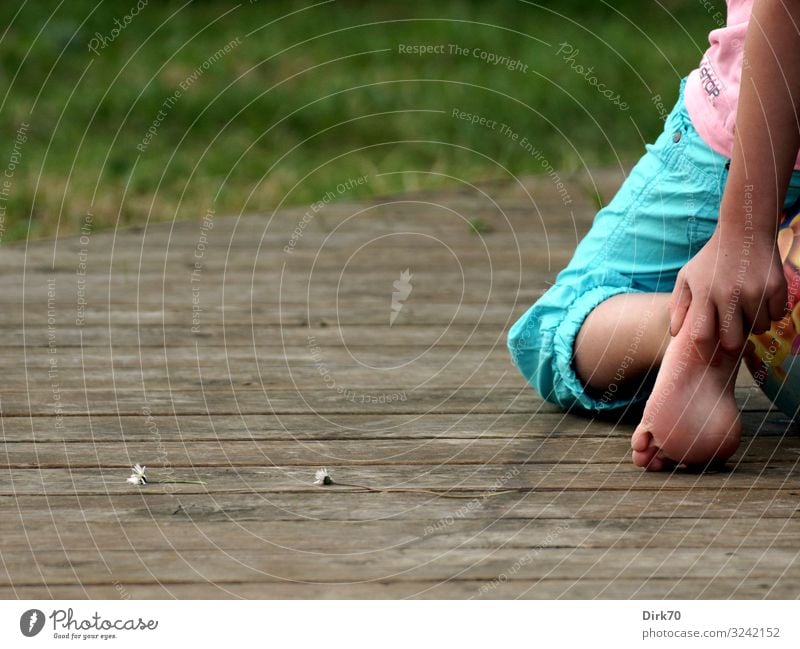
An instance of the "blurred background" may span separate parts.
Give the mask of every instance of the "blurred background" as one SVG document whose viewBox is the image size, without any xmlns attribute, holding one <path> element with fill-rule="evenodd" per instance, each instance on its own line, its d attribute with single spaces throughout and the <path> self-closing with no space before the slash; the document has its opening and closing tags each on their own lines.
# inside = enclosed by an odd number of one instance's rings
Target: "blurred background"
<svg viewBox="0 0 800 649">
<path fill-rule="evenodd" d="M 329 196 L 355 198 L 453 184 L 453 177 L 470 180 L 510 178 L 509 174 L 568 173 L 592 166 L 630 164 L 659 133 L 662 119 L 676 99 L 679 80 L 695 66 L 707 44 L 707 33 L 724 21 L 724 2 L 701 0 L 644 0 L 530 2 L 506 1 L 377 2 L 334 0 L 327 2 L 254 1 L 51 1 L 0 3 L 0 54 L 2 58 L 0 235 L 4 241 L 73 234 L 83 227 L 109 228 L 217 214 L 265 212 L 282 205 L 307 205 Z M 366 175 L 370 181 L 336 190 L 340 183 Z"/>
</svg>

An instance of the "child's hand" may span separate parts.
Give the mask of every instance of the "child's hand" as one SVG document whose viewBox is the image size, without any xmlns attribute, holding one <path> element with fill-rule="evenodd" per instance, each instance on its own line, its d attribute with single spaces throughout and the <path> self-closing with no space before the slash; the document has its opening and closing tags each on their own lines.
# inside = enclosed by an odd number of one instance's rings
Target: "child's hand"
<svg viewBox="0 0 800 649">
<path fill-rule="evenodd" d="M 675 336 L 687 320 L 694 333 L 696 343 L 703 349 L 718 340 L 723 350 L 735 354 L 740 352 L 749 333 L 761 333 L 769 329 L 772 322 L 783 318 L 787 295 L 787 287 L 774 236 L 769 232 L 742 228 L 729 224 L 722 228 L 718 227 L 711 239 L 683 268 L 679 273 L 670 304 L 670 334 Z"/>
<path fill-rule="evenodd" d="M 768 329 L 771 322 L 782 319 L 787 298 L 787 288 L 776 245 L 777 224 L 800 144 L 797 114 L 800 109 L 800 57 L 778 54 L 797 50 L 797 26 L 800 21 L 800 2 L 775 2 L 755 0 L 745 41 L 740 93 L 737 105 L 736 129 L 729 173 L 720 210 L 718 228 L 707 244 L 680 272 L 670 306 L 670 331 L 674 336 L 687 318 L 698 342 L 720 342 L 723 349 L 738 353 L 745 343 L 745 333 L 762 333 Z M 747 230 L 744 226 L 743 205 L 751 206 Z"/>
</svg>

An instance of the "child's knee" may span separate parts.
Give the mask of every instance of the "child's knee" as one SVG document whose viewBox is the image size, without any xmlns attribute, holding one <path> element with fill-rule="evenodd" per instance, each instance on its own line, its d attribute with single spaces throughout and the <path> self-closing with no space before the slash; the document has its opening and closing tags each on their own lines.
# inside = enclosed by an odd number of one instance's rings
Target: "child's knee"
<svg viewBox="0 0 800 649">
<path fill-rule="evenodd" d="M 589 394 L 574 369 L 574 345 L 579 331 L 588 314 L 599 304 L 614 295 L 634 291 L 622 281 L 614 283 L 592 281 L 585 276 L 577 286 L 567 282 L 557 283 L 514 324 L 508 334 L 507 345 L 513 361 L 525 379 L 538 393 L 542 398 L 565 409 L 577 409 L 594 412 L 624 407 L 628 403 L 615 399 L 598 400 Z"/>
</svg>

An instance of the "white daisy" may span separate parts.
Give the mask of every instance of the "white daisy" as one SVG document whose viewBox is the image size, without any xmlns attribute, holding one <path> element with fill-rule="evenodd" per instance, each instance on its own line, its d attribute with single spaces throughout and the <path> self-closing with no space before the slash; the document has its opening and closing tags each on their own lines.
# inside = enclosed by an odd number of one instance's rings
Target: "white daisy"
<svg viewBox="0 0 800 649">
<path fill-rule="evenodd" d="M 316 471 L 314 485 L 328 485 L 333 484 L 333 481 L 327 469 L 328 468 L 321 468 Z"/>
<path fill-rule="evenodd" d="M 148 483 L 145 473 L 146 469 L 146 466 L 142 466 L 137 463 L 132 469 L 132 474 L 127 480 L 127 482 L 137 485 L 144 485 Z"/>
</svg>

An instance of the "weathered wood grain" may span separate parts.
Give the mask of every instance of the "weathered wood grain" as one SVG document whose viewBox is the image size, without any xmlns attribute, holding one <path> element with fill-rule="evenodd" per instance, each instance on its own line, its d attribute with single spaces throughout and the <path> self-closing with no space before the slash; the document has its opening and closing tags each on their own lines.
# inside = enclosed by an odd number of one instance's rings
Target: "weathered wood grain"
<svg viewBox="0 0 800 649">
<path fill-rule="evenodd" d="M 782 576 L 774 578 L 720 578 L 712 580 L 690 577 L 676 578 L 591 579 L 583 577 L 576 580 L 553 578 L 535 580 L 509 579 L 502 582 L 451 578 L 446 580 L 403 582 L 391 580 L 352 584 L 299 584 L 287 582 L 279 583 L 203 583 L 179 584 L 162 582 L 134 583 L 117 582 L 112 585 L 68 585 L 0 587 L 0 597 L 27 599 L 127 599 L 131 598 L 154 599 L 250 599 L 254 598 L 271 599 L 518 599 L 725 599 L 731 597 L 742 599 L 794 599 L 800 596 L 800 588 L 794 577 Z"/>
<path fill-rule="evenodd" d="M 106 415 L 74 416 L 63 418 L 60 429 L 55 430 L 51 416 L 4 417 L 0 438 L 7 444 L 21 442 L 95 443 L 110 442 L 151 442 L 155 439 L 165 442 L 224 441 L 276 441 L 424 439 L 536 439 L 554 436 L 561 438 L 591 438 L 628 440 L 634 429 L 633 423 L 574 416 L 557 413 L 454 414 L 450 415 L 355 415 L 246 415 L 221 417 L 170 415 L 149 416 L 145 414 L 113 416 Z M 747 436 L 797 438 L 800 434 L 795 423 L 772 412 L 747 411 L 742 414 Z"/>
<path fill-rule="evenodd" d="M 258 216 L 218 216 L 204 233 L 201 219 L 92 234 L 88 237 L 5 245 L 0 270 L 9 280 L 0 300 L 0 368 L 0 559 L 0 597 L 219 598 L 249 597 L 657 598 L 800 597 L 800 431 L 773 407 L 744 371 L 735 390 L 747 432 L 741 449 L 724 470 L 646 474 L 631 466 L 629 442 L 637 414 L 599 418 L 563 413 L 529 389 L 510 362 L 504 341 L 510 325 L 545 291 L 593 220 L 595 194 L 608 201 L 624 169 L 564 176 L 573 204 L 567 209 L 546 177 L 331 205 L 312 219 L 290 253 L 284 250 L 305 210 L 301 205 Z M 319 465 L 330 466 L 335 480 L 390 489 L 381 493 L 311 484 Z M 394 283 L 406 267 L 413 274 L 412 289 L 390 327 Z M 147 464 L 151 480 L 200 479 L 207 484 L 125 483 L 132 463 Z M 476 216 L 490 224 L 491 231 L 476 237 L 467 223 Z M 327 388 L 319 363 L 337 382 Z"/>
<path fill-rule="evenodd" d="M 540 398 L 529 387 L 522 385 L 518 388 L 435 388 L 411 391 L 375 389 L 368 385 L 347 386 L 347 391 L 340 393 L 332 389 L 305 389 L 231 385 L 230 378 L 209 378 L 214 387 L 205 387 L 205 380 L 190 391 L 168 391 L 161 388 L 125 387 L 124 391 L 97 389 L 58 389 L 59 408 L 54 408 L 54 391 L 41 388 L 27 392 L 7 392 L 3 397 L 0 414 L 7 417 L 31 415 L 37 413 L 56 415 L 58 411 L 65 416 L 94 414 L 101 415 L 141 415 L 145 410 L 158 415 L 180 414 L 185 415 L 304 414 L 372 414 L 376 416 L 391 414 L 457 414 L 558 413 L 561 409 Z M 774 407 L 758 388 L 737 388 L 737 401 L 741 407 L 751 411 L 771 411 Z"/>
<path fill-rule="evenodd" d="M 800 520 L 679 518 L 669 519 L 638 518 L 605 520 L 573 519 L 557 536 L 551 533 L 552 519 L 466 519 L 453 517 L 434 527 L 424 520 L 346 521 L 322 521 L 308 520 L 263 522 L 162 520 L 138 521 L 136 525 L 127 525 L 123 522 L 86 522 L 79 525 L 58 519 L 29 523 L 4 533 L 4 548 L 20 550 L 42 550 L 123 549 L 157 551 L 205 550 L 209 552 L 227 550 L 253 550 L 273 548 L 304 552 L 336 554 L 352 553 L 377 554 L 390 548 L 412 547 L 433 552 L 465 548 L 495 549 L 500 547 L 526 550 L 532 547 L 617 548 L 685 548 L 725 550 L 779 548 L 796 551 Z"/>
<path fill-rule="evenodd" d="M 775 579 L 784 575 L 797 579 L 800 575 L 800 566 L 796 565 L 798 549 L 771 548 L 769 552 L 720 552 L 714 549 L 676 549 L 665 554 L 663 548 L 641 549 L 633 553 L 628 549 L 535 548 L 525 550 L 498 548 L 490 550 L 461 548 L 458 552 L 432 553 L 424 550 L 394 549 L 381 553 L 381 562 L 359 554 L 334 556 L 274 550 L 244 550 L 222 553 L 210 553 L 204 550 L 162 551 L 141 550 L 134 554 L 128 550 L 24 551 L 5 552 L 0 570 L 0 584 L 39 584 L 31 576 L 37 568 L 46 573 L 49 584 L 103 584 L 113 580 L 137 582 L 152 580 L 154 574 L 177 583 L 208 581 L 216 583 L 256 581 L 288 581 L 304 583 L 348 583 L 379 580 L 413 581 L 419 579 L 443 581 L 454 576 L 466 579 L 495 580 L 516 566 L 514 574 L 519 579 L 544 579 L 556 572 L 564 579 L 642 579 L 640 562 L 650 566 L 647 577 L 676 579 L 686 575 L 695 578 L 736 578 Z M 95 566 L 102 561 L 108 569 L 100 572 Z"/>
<path fill-rule="evenodd" d="M 452 493 L 469 494 L 470 499 L 448 499 L 425 493 L 340 493 L 300 490 L 284 491 L 258 490 L 251 484 L 231 493 L 212 493 L 193 485 L 149 485 L 145 491 L 128 490 L 128 494 L 110 493 L 105 489 L 70 495 L 21 495 L 0 498 L 0 510 L 4 517 L 24 515 L 26 521 L 51 521 L 55 517 L 78 522 L 124 521 L 132 525 L 138 521 L 187 519 L 195 522 L 224 521 L 242 522 L 284 520 L 364 521 L 397 519 L 421 521 L 420 534 L 427 527 L 452 518 L 487 519 L 512 518 L 570 520 L 578 517 L 609 520 L 620 518 L 650 518 L 668 521 L 674 518 L 745 519 L 797 520 L 800 489 L 731 489 L 729 484 L 706 487 L 694 476 L 680 489 L 663 489 L 657 484 L 648 489 L 548 489 L 516 491 L 483 499 L 481 490 L 457 491 Z M 107 482 L 116 488 L 119 474 L 107 472 Z M 476 496 L 481 507 L 467 505 Z"/>
<path fill-rule="evenodd" d="M 550 471 L 563 464 L 584 464 L 605 473 L 610 468 L 597 466 L 628 461 L 631 440 L 624 438 L 583 437 L 561 438 L 553 436 L 536 439 L 418 439 L 406 440 L 373 438 L 366 444 L 363 440 L 221 441 L 167 442 L 154 435 L 149 442 L 104 442 L 82 443 L 44 442 L 7 444 L 0 460 L 0 468 L 11 469 L 68 467 L 72 469 L 95 468 L 124 468 L 130 465 L 128 458 L 139 458 L 139 463 L 148 464 L 147 458 L 155 458 L 154 466 L 163 463 L 175 467 L 209 467 L 222 466 L 234 468 L 269 465 L 280 466 L 314 466 L 330 464 L 380 466 L 433 465 L 468 465 L 485 466 L 542 464 Z M 768 471 L 773 460 L 800 471 L 800 435 L 786 437 L 747 438 L 730 464 L 738 467 L 744 463 L 753 463 Z"/>
<path fill-rule="evenodd" d="M 513 491 L 521 493 L 578 490 L 669 490 L 681 492 L 691 488 L 714 488 L 731 492 L 731 498 L 742 497 L 735 490 L 784 489 L 792 493 L 800 493 L 797 483 L 800 469 L 795 462 L 734 459 L 729 470 L 701 472 L 694 470 L 682 470 L 650 480 L 629 465 L 629 452 L 624 449 L 614 460 L 606 463 L 575 463 L 571 457 L 555 462 L 533 462 L 527 465 L 462 463 L 459 456 L 428 464 L 394 463 L 383 458 L 368 465 L 339 460 L 333 470 L 337 481 L 380 488 L 436 490 L 430 496 L 452 492 L 468 499 L 474 497 L 482 502 L 499 491 Z M 255 455 L 249 465 L 174 464 L 158 450 L 147 457 L 120 455 L 97 469 L 74 467 L 67 469 L 9 469 L 0 488 L 0 495 L 130 494 L 133 488 L 125 482 L 135 461 L 149 466 L 151 482 L 143 491 L 145 495 L 155 493 L 311 493 L 320 490 L 312 485 L 314 472 L 321 463 L 276 465 L 269 457 Z M 207 485 L 155 484 L 157 480 L 202 479 Z M 154 465 L 146 464 L 149 456 L 156 461 Z M 342 487 L 337 493 L 354 491 Z M 300 462 L 309 462 L 304 455 Z"/>
</svg>

